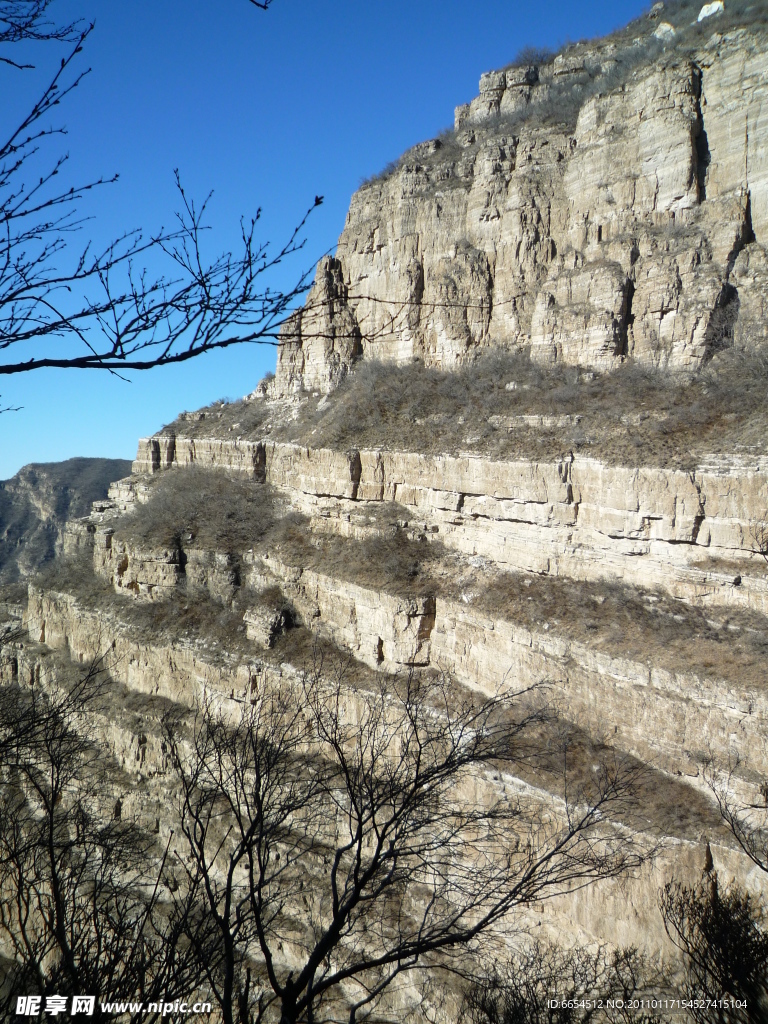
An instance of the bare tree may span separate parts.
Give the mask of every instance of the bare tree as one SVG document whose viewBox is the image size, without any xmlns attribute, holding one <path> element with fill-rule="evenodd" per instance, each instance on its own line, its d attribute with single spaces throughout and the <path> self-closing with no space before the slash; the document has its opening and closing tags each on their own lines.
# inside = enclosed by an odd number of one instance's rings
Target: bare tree
<svg viewBox="0 0 768 1024">
<path fill-rule="evenodd" d="M 79 34 L 74 23 L 57 23 L 48 19 L 48 9 L 55 0 L 0 0 L 0 45 L 25 41 L 47 41 L 51 40 L 72 41 Z M 28 64 L 20 64 L 2 53 L 0 61 L 20 70 L 28 70 L 33 66 Z"/>
<path fill-rule="evenodd" d="M 189 932 L 204 965 L 218 949 L 218 966 L 207 974 L 227 1024 L 277 1019 L 283 1024 L 347 1019 L 351 1024 L 370 1015 L 396 980 L 422 967 L 456 968 L 465 950 L 513 909 L 624 871 L 643 857 L 632 831 L 609 824 L 609 812 L 623 809 L 638 768 L 618 762 L 591 773 L 589 785 L 543 807 L 536 800 L 501 793 L 491 775 L 520 768 L 536 757 L 531 741 L 544 715 L 531 692 L 487 700 L 465 697 L 445 680 L 396 679 L 371 690 L 354 689 L 340 674 L 329 681 L 318 668 L 297 682 L 263 688 L 234 719 L 209 701 L 201 708 L 191 736 L 167 722 L 167 744 L 181 788 L 180 831 L 186 842 L 176 851 L 188 874 L 180 900 L 203 901 L 200 913 L 214 923 L 202 942 Z"/>
<path fill-rule="evenodd" d="M 94 994 L 104 999 L 129 999 L 134 1003 L 189 997 L 200 978 L 196 960 L 180 941 L 187 926 L 168 903 L 163 877 L 168 850 L 157 849 L 155 838 L 124 819 L 110 799 L 115 768 L 103 749 L 83 736 L 108 689 L 108 679 L 97 661 L 69 686 L 47 692 L 38 685 L 0 687 L 0 941 L 5 952 L 0 989 L 0 1005 L 7 1020 L 15 1016 L 17 997 L 28 994 L 40 997 Z M 130 1020 L 157 1019 L 136 1006 L 127 1014 Z M 93 1020 L 113 1019 L 97 999 Z"/>
<path fill-rule="evenodd" d="M 750 534 L 754 544 L 752 549 L 754 553 L 759 554 L 768 564 L 768 522 L 764 521 L 757 521 L 752 524 L 750 528 Z"/>
<path fill-rule="evenodd" d="M 282 245 L 275 248 L 255 237 L 260 214 L 240 222 L 240 252 L 208 257 L 203 244 L 209 198 L 197 204 L 187 195 L 175 171 L 180 204 L 173 229 L 146 236 L 139 231 L 129 231 L 98 252 L 88 243 L 77 248 L 76 235 L 85 222 L 78 205 L 88 192 L 117 180 L 101 178 L 64 188 L 58 187 L 68 157 L 54 154 L 42 174 L 37 170 L 47 150 L 66 130 L 48 120 L 63 100 L 69 100 L 89 70 L 74 70 L 94 25 L 56 25 L 47 18 L 51 0 L 6 0 L 0 4 L 0 46 L 34 40 L 68 44 L 68 48 L 28 111 L 0 142 L 0 374 L 10 375 L 48 367 L 134 371 L 188 360 L 209 351 L 243 343 L 277 343 L 280 328 L 310 281 L 306 273 L 298 273 L 293 287 L 285 291 L 268 287 L 269 273 L 303 247 L 302 233 L 309 210 Z M 166 274 L 152 278 L 144 267 L 149 259 L 165 264 Z M 28 66 L 0 53 L 0 60 L 22 76 Z M 266 11 L 271 1 L 250 3 Z M 318 195 L 310 209 L 323 201 Z"/>
<path fill-rule="evenodd" d="M 650 992 L 658 993 L 666 980 L 659 964 L 633 947 L 617 948 L 602 946 L 596 949 L 564 948 L 537 941 L 514 953 L 505 967 L 497 967 L 490 976 L 482 976 L 471 985 L 462 1007 L 461 1024 L 586 1024 L 594 1019 L 614 1023 L 653 1024 L 660 1019 L 656 1015 L 639 1012 L 632 1007 L 631 1001 Z M 619 1003 L 617 1007 L 606 1006 L 609 999 Z"/>
<path fill-rule="evenodd" d="M 739 754 L 734 752 L 731 756 L 726 769 L 720 771 L 718 765 L 714 759 L 708 764 L 705 777 L 716 800 L 722 819 L 744 852 L 761 871 L 768 873 L 768 780 L 764 779 L 755 788 L 755 798 L 747 802 L 735 797 L 733 784 L 745 764 Z"/>
<path fill-rule="evenodd" d="M 765 930 L 762 910 L 753 897 L 734 884 L 721 891 L 716 872 L 709 870 L 697 885 L 689 887 L 673 881 L 666 884 L 660 895 L 660 907 L 667 934 L 684 956 L 691 1007 L 689 1011 L 694 1020 L 703 1024 L 716 1020 L 720 1024 L 754 1024 L 765 1021 L 768 1010 L 768 934 Z"/>
</svg>

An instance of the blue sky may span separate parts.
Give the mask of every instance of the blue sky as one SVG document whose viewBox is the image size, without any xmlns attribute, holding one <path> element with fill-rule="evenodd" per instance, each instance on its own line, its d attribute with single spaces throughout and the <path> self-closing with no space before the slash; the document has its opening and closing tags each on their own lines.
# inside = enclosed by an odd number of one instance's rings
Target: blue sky
<svg viewBox="0 0 768 1024">
<path fill-rule="evenodd" d="M 620 5 L 602 0 L 537 1 L 375 0 L 277 0 L 265 14 L 245 0 L 131 0 L 55 0 L 53 13 L 97 22 L 81 60 L 92 71 L 59 111 L 68 134 L 48 151 L 69 153 L 64 179 L 68 185 L 119 172 L 120 181 L 85 200 L 81 211 L 90 215 L 78 242 L 104 243 L 128 229 L 170 227 L 177 206 L 172 171 L 178 167 L 188 193 L 201 199 L 212 189 L 209 242 L 212 253 L 236 246 L 240 218 L 262 207 L 261 238 L 284 242 L 317 193 L 326 197 L 308 223 L 306 248 L 272 285 L 283 288 L 337 242 L 351 195 L 362 179 L 378 171 L 412 144 L 434 136 L 452 123 L 453 107 L 474 97 L 481 72 L 507 64 L 525 44 L 557 48 L 567 41 L 603 34 L 636 17 L 649 5 L 635 1 Z M 21 405 L 21 412 L 0 414 L 0 479 L 7 478 L 28 462 L 60 460 L 78 455 L 132 458 L 138 437 L 152 433 L 182 410 L 197 408 L 223 396 L 238 397 L 249 392 L 275 361 L 274 349 L 244 345 L 179 366 L 130 375 L 130 383 L 93 371 L 45 371 L 0 378 L 1 404 Z M 38 71 L 20 74 L 0 67 L 0 129 L 5 136 L 14 115 L 31 105 L 40 76 L 57 65 L 62 52 L 51 46 L 33 51 Z"/>
</svg>

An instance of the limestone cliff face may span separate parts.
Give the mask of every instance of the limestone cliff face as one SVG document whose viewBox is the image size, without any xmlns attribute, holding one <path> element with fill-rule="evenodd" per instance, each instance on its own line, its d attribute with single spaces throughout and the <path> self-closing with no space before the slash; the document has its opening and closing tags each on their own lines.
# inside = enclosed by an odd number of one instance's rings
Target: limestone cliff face
<svg viewBox="0 0 768 1024">
<path fill-rule="evenodd" d="M 625 358 L 657 366 L 696 368 L 723 347 L 761 345 L 767 337 L 762 298 L 768 278 L 768 94 L 765 32 L 760 26 L 698 36 L 693 42 L 660 41 L 647 20 L 631 39 L 571 47 L 547 66 L 515 68 L 482 76 L 479 97 L 456 111 L 456 131 L 406 152 L 393 171 L 362 186 L 353 197 L 336 254 L 321 263 L 305 309 L 291 325 L 279 353 L 276 391 L 332 389 L 358 357 L 405 363 L 416 357 L 434 366 L 451 367 L 484 346 L 530 347 L 533 359 L 608 368 Z"/>
<path fill-rule="evenodd" d="M 157 435 L 140 441 L 134 474 L 198 466 L 246 475 L 288 493 L 293 506 L 308 515 L 318 529 L 343 533 L 356 510 L 395 500 L 411 518 L 423 523 L 426 536 L 466 555 L 484 558 L 502 568 L 585 579 L 621 578 L 632 585 L 659 588 L 685 600 L 768 612 L 768 583 L 756 538 L 756 524 L 763 522 L 768 501 L 768 465 L 764 458 L 715 458 L 689 472 L 652 467 L 631 468 L 608 465 L 587 457 L 569 456 L 552 463 L 523 460 L 499 462 L 472 455 L 431 456 L 413 452 L 354 450 L 341 452 L 266 441 L 225 441 Z M 123 579 L 162 586 L 167 573 L 169 586 L 178 571 L 175 556 L 130 554 L 130 560 L 109 538 L 97 539 L 97 562 L 102 546 L 107 553 L 97 567 L 117 584 Z"/>
<path fill-rule="evenodd" d="M 357 375 L 328 399 L 290 391 L 331 392 L 360 358 L 453 367 L 494 346 L 530 349 L 533 359 L 611 368 L 622 359 L 669 368 L 696 368 L 724 347 L 759 348 L 768 337 L 768 57 L 760 26 L 675 35 L 648 20 L 611 41 L 570 48 L 546 66 L 517 67 L 482 76 L 479 97 L 457 111 L 455 134 L 415 148 L 386 176 L 365 185 L 354 198 L 337 253 L 321 265 L 305 308 L 288 324 L 275 380 L 239 403 L 218 403 L 141 440 L 131 476 L 113 484 L 89 517 L 67 524 L 61 560 L 30 585 L 22 636 L 0 652 L 0 682 L 56 686 L 97 656 L 112 678 L 108 708 L 82 726 L 115 757 L 122 813 L 166 842 L 175 826 L 174 793 L 161 726 L 166 711 L 188 721 L 208 696 L 232 716 L 267 686 L 301 686 L 308 666 L 344 680 L 344 699 L 354 718 L 361 693 L 401 678 L 444 674 L 460 698 L 535 687 L 558 713 L 557 733 L 573 737 L 575 754 L 593 774 L 603 759 L 638 759 L 649 766 L 641 793 L 643 841 L 664 837 L 663 849 L 636 875 L 570 892 L 501 925 L 493 941 L 545 933 L 560 942 L 621 942 L 672 954 L 654 894 L 671 877 L 697 882 L 709 856 L 724 882 L 734 879 L 764 900 L 768 883 L 723 827 L 708 784 L 714 779 L 743 806 L 758 806 L 768 768 L 768 625 L 768 466 L 764 359 L 728 354 L 695 379 L 632 372 L 620 393 L 621 375 L 532 368 L 526 358 L 487 360 L 491 368 L 516 363 L 515 373 L 499 375 L 499 402 L 476 409 L 477 388 L 445 411 L 440 390 L 417 389 L 418 402 L 386 408 L 378 428 L 357 436 L 375 390 L 412 376 L 391 367 Z M 544 776 L 503 774 L 492 768 L 459 794 L 468 806 L 514 799 L 538 822 L 562 811 Z M 615 447 L 606 432 L 635 430 L 660 411 L 649 388 L 627 410 L 622 403 L 644 377 L 664 381 L 677 417 L 659 417 L 661 443 Z M 512 446 L 442 429 L 453 415 L 526 424 Z M 583 438 L 572 444 L 557 433 L 582 417 L 582 405 L 557 405 L 592 382 Z M 710 398 L 716 410 L 694 452 L 688 414 Z M 336 433 L 322 418 L 331 409 L 348 409 L 353 428 Z M 423 447 L 411 427 L 434 423 L 434 438 Z M 40 519 L 54 515 L 49 497 L 38 499 Z M 614 401 L 612 416 L 594 416 L 594 405 Z M 463 374 L 423 374 L 455 383 Z M 758 398 L 744 400 L 747 378 Z M 547 431 L 558 444 L 538 446 Z"/>
<path fill-rule="evenodd" d="M 0 685 L 18 680 L 54 688 L 57 680 L 57 660 L 67 654 L 78 663 L 99 654 L 105 633 L 111 638 L 104 660 L 114 678 L 114 691 L 104 712 L 88 720 L 89 734 L 107 747 L 126 775 L 139 773 L 143 783 L 138 791 L 122 783 L 123 814 L 167 838 L 172 781 L 160 726 L 161 714 L 172 706 L 178 714 L 208 693 L 215 694 L 223 709 L 232 711 L 268 681 L 299 685 L 302 673 L 289 664 L 270 663 L 258 657 L 236 658 L 195 645 L 137 636 L 135 631 L 62 593 L 43 592 L 31 586 L 27 619 L 29 638 L 12 657 L 0 656 Z M 685 770 L 670 774 L 668 795 L 696 803 L 696 794 L 687 785 L 701 769 L 689 747 L 733 730 L 759 746 L 760 759 L 765 757 L 764 700 L 755 708 L 740 707 L 741 695 L 692 690 L 690 678 L 651 679 L 649 687 L 659 691 L 658 704 L 644 699 L 650 680 L 640 678 L 637 666 L 595 658 L 590 665 L 582 660 L 584 652 L 564 650 L 543 635 L 531 636 L 511 627 L 494 636 L 491 622 L 482 622 L 459 606 L 444 608 L 446 627 L 432 633 L 443 657 L 461 674 L 480 672 L 491 690 L 512 647 L 517 681 L 529 682 L 557 667 L 572 710 L 592 719 L 599 713 L 603 723 L 624 722 L 621 739 L 672 760 Z M 548 901 L 518 916 L 513 933 L 546 934 L 560 940 L 565 933 L 574 940 L 637 943 L 669 951 L 654 899 L 648 899 L 673 873 L 694 879 L 700 874 L 703 851 L 695 841 L 672 839 L 638 873 L 618 881 L 606 879 L 586 890 Z M 497 797 L 524 799 L 527 806 L 550 807 L 547 791 L 493 770 L 464 797 L 482 803 Z M 750 866 L 741 854 L 710 836 L 712 851 L 722 877 L 745 877 Z M 327 613 L 341 594 L 329 588 L 323 597 L 315 593 Z M 765 893 L 765 882 L 759 876 L 749 879 L 754 891 Z M 357 601 L 361 611 L 359 588 L 352 588 L 342 599 Z M 307 591 L 324 586 L 314 573 Z M 692 716 L 687 712 L 691 692 L 696 705 Z M 349 637 L 350 624 L 338 628 Z M 380 628 L 380 621 L 369 620 L 374 629 Z M 379 615 L 391 611 L 382 604 Z M 346 698 L 355 701 L 353 689 Z"/>
</svg>

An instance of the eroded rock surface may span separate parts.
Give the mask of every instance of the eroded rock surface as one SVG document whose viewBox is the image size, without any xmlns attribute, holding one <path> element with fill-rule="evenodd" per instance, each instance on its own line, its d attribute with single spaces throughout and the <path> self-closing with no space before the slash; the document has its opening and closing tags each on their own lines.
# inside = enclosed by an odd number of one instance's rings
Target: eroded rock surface
<svg viewBox="0 0 768 1024">
<path fill-rule="evenodd" d="M 768 335 L 768 158 L 766 154 L 766 49 L 760 28 L 732 28 L 721 11 L 703 20 L 714 28 L 691 37 L 656 4 L 641 33 L 568 49 L 547 65 L 514 67 L 482 76 L 479 96 L 456 111 L 455 135 L 414 148 L 393 171 L 356 193 L 336 255 L 322 262 L 305 308 L 287 325 L 275 383 L 263 382 L 247 400 L 187 414 L 140 444 L 130 477 L 117 481 L 88 517 L 67 525 L 61 561 L 30 587 L 23 636 L 0 656 L 0 682 L 55 687 L 65 673 L 101 655 L 114 684 L 109 710 L 88 724 L 126 778 L 141 779 L 120 805 L 144 827 L 162 834 L 168 767 L 159 723 L 166 710 L 188 717 L 209 697 L 233 715 L 268 685 L 301 687 L 309 669 L 344 677 L 343 700 L 353 721 L 365 689 L 443 673 L 456 695 L 507 693 L 532 686 L 558 709 L 557 732 L 573 738 L 587 772 L 600 770 L 592 755 L 647 763 L 641 833 L 650 845 L 663 835 L 664 847 L 638 874 L 565 895 L 514 919 L 528 933 L 587 943 L 620 942 L 672 953 L 653 895 L 672 876 L 698 882 L 704 862 L 763 897 L 768 883 L 724 828 L 710 788 L 713 778 L 744 806 L 757 806 L 768 767 L 768 456 L 765 449 L 760 349 Z M 501 399 L 485 408 L 495 430 L 521 430 L 514 447 L 485 447 L 473 434 L 470 397 L 438 409 L 451 370 L 492 346 L 530 350 L 498 385 Z M 362 358 L 406 365 L 415 358 L 443 369 L 439 389 L 427 381 L 389 434 L 389 405 L 365 439 L 323 422 L 323 408 L 347 409 L 354 427 L 392 367 L 356 376 L 331 394 Z M 468 806 L 514 800 L 536 819 L 563 812 L 542 778 L 487 769 L 457 795 Z M 650 386 L 625 409 L 633 368 L 607 419 L 563 402 L 563 392 L 602 381 L 591 402 L 610 402 L 622 359 L 661 369 L 674 394 L 659 411 Z M 659 420 L 656 448 L 599 445 L 609 419 L 614 434 Z M 669 409 L 680 400 L 680 418 L 716 392 L 720 397 L 695 452 L 689 446 L 701 418 L 682 431 Z M 440 433 L 455 408 L 467 430 Z M 749 403 L 737 389 L 755 368 Z M 412 430 L 426 424 L 432 436 L 422 447 Z M 689 393 L 690 373 L 713 359 Z M 579 372 L 541 365 L 564 362 L 586 367 Z"/>
<path fill-rule="evenodd" d="M 768 230 L 768 93 L 765 48 L 760 28 L 741 28 L 684 43 L 653 38 L 653 20 L 632 38 L 571 47 L 547 66 L 514 68 L 482 76 L 479 97 L 456 112 L 456 132 L 409 150 L 391 172 L 362 186 L 353 198 L 335 256 L 322 262 L 304 311 L 293 320 L 280 351 L 274 392 L 333 389 L 358 358 L 452 367 L 485 346 L 530 347 L 534 359 L 606 368 L 625 358 L 656 366 L 696 369 L 723 347 L 759 345 L 764 337 L 762 310 Z"/>
</svg>

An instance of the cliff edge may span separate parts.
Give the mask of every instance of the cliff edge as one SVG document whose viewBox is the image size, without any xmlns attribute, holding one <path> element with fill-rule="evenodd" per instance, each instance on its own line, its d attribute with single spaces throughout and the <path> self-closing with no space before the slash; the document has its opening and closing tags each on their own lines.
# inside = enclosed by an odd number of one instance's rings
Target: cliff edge
<svg viewBox="0 0 768 1024">
<path fill-rule="evenodd" d="M 657 367 L 697 369 L 727 348 L 755 349 L 765 345 L 768 218 L 768 42 L 763 8 L 730 2 L 697 21 L 700 4 L 655 4 L 651 13 L 606 39 L 572 45 L 556 56 L 535 62 L 525 53 L 508 68 L 482 75 L 478 97 L 455 111 L 455 129 L 414 148 L 354 194 L 335 255 L 322 261 L 306 304 L 289 325 L 279 352 L 275 393 L 332 390 L 359 359 L 450 368 L 471 358 L 482 348 L 529 349 L 533 361 L 609 369 L 626 360 Z"/>
</svg>

